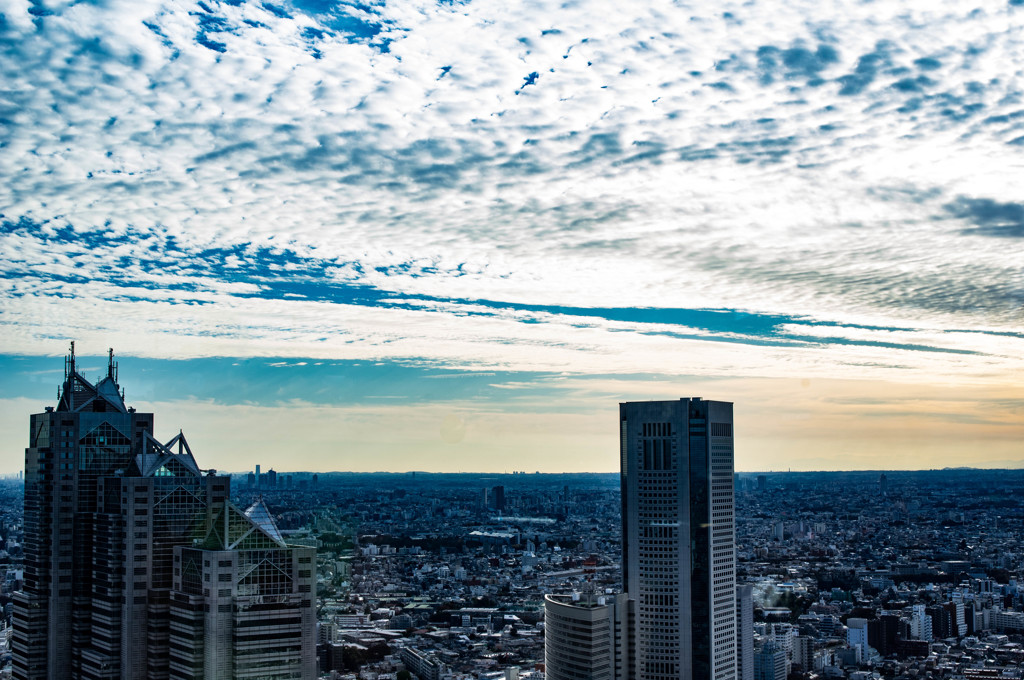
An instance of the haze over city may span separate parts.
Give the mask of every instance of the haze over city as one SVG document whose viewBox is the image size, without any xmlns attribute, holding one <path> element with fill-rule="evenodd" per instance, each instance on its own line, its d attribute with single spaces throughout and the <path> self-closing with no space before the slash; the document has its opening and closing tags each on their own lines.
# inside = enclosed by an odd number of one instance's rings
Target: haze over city
<svg viewBox="0 0 1024 680">
<path fill-rule="evenodd" d="M 259 460 L 280 470 L 617 471 L 616 403 L 692 396 L 735 402 L 737 470 L 915 469 L 953 466 L 1020 467 L 1024 456 L 1024 308 L 1022 171 L 1024 4 L 828 2 L 531 3 L 129 2 L 86 3 L 0 0 L 0 376 L 0 440 L 10 453 L 26 447 L 25 416 L 54 403 L 68 341 L 77 340 L 80 371 L 99 378 L 114 347 L 128 404 L 157 414 L 156 433 L 167 440 L 182 427 L 206 464 L 237 472 Z M 0 473 L 22 470 L 22 456 L 11 454 Z"/>
</svg>

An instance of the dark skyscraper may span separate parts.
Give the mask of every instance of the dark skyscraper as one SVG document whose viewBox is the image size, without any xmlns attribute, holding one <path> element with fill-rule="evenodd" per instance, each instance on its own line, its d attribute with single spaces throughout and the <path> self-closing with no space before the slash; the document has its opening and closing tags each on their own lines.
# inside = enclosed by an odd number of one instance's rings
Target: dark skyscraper
<svg viewBox="0 0 1024 680">
<path fill-rule="evenodd" d="M 735 680 L 737 672 L 737 643 L 733 477 L 733 404 L 692 398 L 673 401 L 622 403 L 620 409 L 621 488 L 623 533 L 623 580 L 631 606 L 631 658 L 629 677 L 638 680 Z"/>
<path fill-rule="evenodd" d="M 492 500 L 493 508 L 497 511 L 502 513 L 505 509 L 505 491 L 504 486 L 499 485 L 492 488 Z"/>
<path fill-rule="evenodd" d="M 120 634 L 94 627 L 94 594 L 104 577 L 93 572 L 97 541 L 110 541 L 96 517 L 104 511 L 100 489 L 102 481 L 131 467 L 134 452 L 143 451 L 144 441 L 152 438 L 153 416 L 126 408 L 117 380 L 117 367 L 111 353 L 106 376 L 94 385 L 77 372 L 73 343 L 65 364 L 65 375 L 56 406 L 30 417 L 30 442 L 25 454 L 25 566 L 23 591 L 15 595 L 13 649 L 15 678 L 50 679 L 77 677 L 88 662 L 85 651 L 104 646 L 108 653 L 120 644 Z"/>
<path fill-rule="evenodd" d="M 30 417 L 30 441 L 26 453 L 25 517 L 25 574 L 23 590 L 15 595 L 13 638 L 14 677 L 23 680 L 144 678 L 158 680 L 169 678 L 171 637 L 170 612 L 176 565 L 175 547 L 192 546 L 195 538 L 210 534 L 214 521 L 229 512 L 229 478 L 201 470 L 181 433 L 164 445 L 153 438 L 153 414 L 141 414 L 125 406 L 111 350 L 106 376 L 94 385 L 78 373 L 73 344 L 56 407 Z M 269 532 L 267 520 L 255 521 L 247 516 L 234 524 L 247 524 L 250 532 Z M 311 578 L 296 579 L 293 573 L 289 585 L 292 593 L 309 592 Z M 250 578 L 243 589 L 246 595 L 258 594 L 263 586 Z M 291 677 L 312 677 L 312 669 L 293 665 Z M 312 656 L 312 620 L 302 644 Z M 291 552 L 275 533 L 274 549 Z"/>
</svg>

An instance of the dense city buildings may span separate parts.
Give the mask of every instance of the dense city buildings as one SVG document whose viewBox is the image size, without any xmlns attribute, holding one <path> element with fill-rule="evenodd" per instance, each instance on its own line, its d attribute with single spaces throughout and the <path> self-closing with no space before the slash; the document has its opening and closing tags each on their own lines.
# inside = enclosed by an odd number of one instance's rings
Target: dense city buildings
<svg viewBox="0 0 1024 680">
<path fill-rule="evenodd" d="M 635 402 L 620 404 L 623 583 L 633 607 L 630 648 L 634 651 L 629 675 L 639 680 L 700 679 L 735 680 L 737 671 L 736 596 L 732 404 L 695 398 L 672 401 Z"/>
<path fill-rule="evenodd" d="M 242 514 L 230 501 L 230 478 L 200 469 L 182 433 L 163 445 L 153 438 L 153 416 L 126 407 L 117 380 L 117 367 L 111 351 L 105 377 L 93 384 L 80 374 L 72 345 L 56 407 L 30 417 L 30 444 L 26 451 L 24 510 L 24 567 L 21 588 L 14 596 L 12 638 L 13 676 L 20 680 L 205 678 L 314 678 L 313 549 L 288 547 L 261 501 Z M 172 657 L 184 648 L 205 655 L 184 673 L 172 673 Z M 231 569 L 182 571 L 182 548 L 202 556 L 203 567 L 231 565 Z M 194 627 L 183 630 L 182 594 L 198 597 Z M 270 635 L 280 636 L 282 647 L 267 644 Z M 216 647 L 227 637 L 230 645 Z"/>
<path fill-rule="evenodd" d="M 44 602 L 34 623 L 46 642 L 48 612 L 62 613 L 60 594 L 40 599 L 40 583 L 88 595 L 72 596 L 70 621 L 88 622 L 90 646 L 82 649 L 70 634 L 63 642 L 80 665 L 58 677 L 318 677 L 351 680 L 485 680 L 629 676 L 637 637 L 637 600 L 628 590 L 630 531 L 622 474 L 364 474 L 279 471 L 272 488 L 266 476 L 284 462 L 264 460 L 262 471 L 215 475 L 200 468 L 182 435 L 162 444 L 153 438 L 153 415 L 124 412 L 112 360 L 103 379 L 91 384 L 75 370 L 61 390 L 60 410 L 35 415 L 26 472 L 0 481 L 0 679 L 24 670 L 30 625 L 26 604 Z M 781 676 L 793 680 L 1024 680 L 1024 506 L 1020 499 L 1024 470 L 932 470 L 874 473 L 729 473 L 735 500 L 735 630 L 736 680 Z M 665 437 L 639 423 L 640 434 L 624 443 L 638 457 L 650 451 L 650 471 L 671 475 L 673 445 L 653 444 Z M 74 512 L 89 490 L 76 488 L 99 453 L 125 459 L 118 446 L 134 447 L 137 426 L 139 447 L 109 473 L 95 476 L 94 507 L 86 516 Z M 674 450 L 713 463 L 717 415 L 709 407 L 708 448 L 690 446 L 701 433 L 701 417 L 669 426 L 683 433 Z M 659 530 L 684 518 L 652 503 L 643 517 Z M 89 554 L 87 590 L 60 563 L 75 562 L 75 555 Z M 44 537 L 38 531 L 62 516 L 61 529 Z M 101 425 L 130 430 L 129 445 Z M 661 552 L 652 553 L 648 567 L 664 567 Z M 647 419 L 649 423 L 673 422 L 671 412 Z M 55 561 L 56 581 L 40 578 Z M 645 543 L 646 549 L 679 549 L 669 544 Z M 50 518 L 38 512 L 44 506 L 59 513 Z M 493 502 L 502 487 L 502 510 Z M 689 484 L 700 465 L 685 473 Z"/>
</svg>

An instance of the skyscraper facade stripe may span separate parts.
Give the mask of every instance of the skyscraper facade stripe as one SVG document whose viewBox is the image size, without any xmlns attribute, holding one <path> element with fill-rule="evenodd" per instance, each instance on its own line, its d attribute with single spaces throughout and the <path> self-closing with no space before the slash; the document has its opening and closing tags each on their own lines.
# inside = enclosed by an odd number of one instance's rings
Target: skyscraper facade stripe
<svg viewBox="0 0 1024 680">
<path fill-rule="evenodd" d="M 631 605 L 629 677 L 638 680 L 735 680 L 737 671 L 733 462 L 733 404 L 686 397 L 677 401 L 633 402 L 620 404 L 621 482 L 623 537 L 623 580 Z"/>
</svg>

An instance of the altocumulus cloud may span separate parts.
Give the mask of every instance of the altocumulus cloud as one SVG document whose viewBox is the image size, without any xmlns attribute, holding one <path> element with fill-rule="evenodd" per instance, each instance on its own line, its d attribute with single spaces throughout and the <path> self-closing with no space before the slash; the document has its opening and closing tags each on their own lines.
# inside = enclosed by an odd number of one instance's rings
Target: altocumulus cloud
<svg viewBox="0 0 1024 680">
<path fill-rule="evenodd" d="M 295 2 L 5 2 L 0 5 L 0 193 L 4 342 L 11 351 L 40 352 L 39 338 L 124 332 L 132 352 L 166 355 L 396 357 L 451 364 L 537 370 L 654 370 L 668 359 L 697 356 L 713 369 L 775 375 L 796 361 L 824 370 L 907 369 L 963 376 L 1019 371 L 1022 310 L 1020 160 L 1022 74 L 1011 66 L 1023 43 L 1024 7 L 1015 4 L 795 2 L 559 3 Z M 57 329 L 50 315 L 60 307 L 69 325 Z"/>
</svg>

